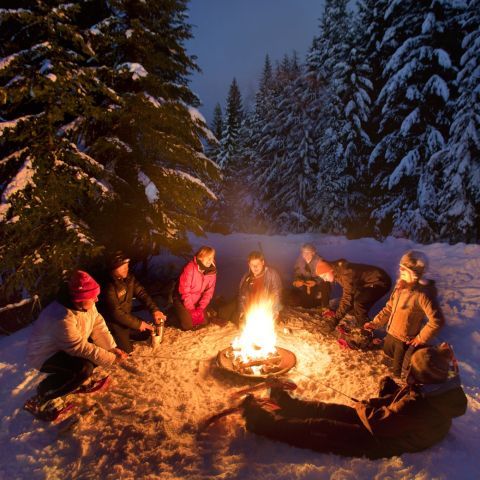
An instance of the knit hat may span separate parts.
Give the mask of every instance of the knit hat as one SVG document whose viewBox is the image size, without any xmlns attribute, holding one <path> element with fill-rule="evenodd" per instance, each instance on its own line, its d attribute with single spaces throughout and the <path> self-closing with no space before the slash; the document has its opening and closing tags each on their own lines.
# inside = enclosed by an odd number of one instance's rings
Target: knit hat
<svg viewBox="0 0 480 480">
<path fill-rule="evenodd" d="M 319 260 L 316 265 L 315 272 L 317 276 L 333 271 L 331 264 L 323 260 Z"/>
<path fill-rule="evenodd" d="M 114 252 L 109 258 L 108 262 L 108 266 L 110 270 L 114 270 L 119 267 L 125 264 L 126 263 L 130 262 L 130 260 L 121 250 Z"/>
<path fill-rule="evenodd" d="M 449 347 L 442 345 L 438 347 L 428 347 L 422 348 L 413 353 L 411 360 L 411 367 L 414 376 L 418 383 L 429 384 L 442 383 L 447 380 L 452 357 L 452 353 Z"/>
<path fill-rule="evenodd" d="M 99 296 L 100 291 L 100 287 L 98 283 L 86 272 L 80 270 L 76 270 L 73 274 L 70 280 L 69 285 L 69 289 L 71 300 L 74 302 L 80 302 L 94 299 Z"/>
<path fill-rule="evenodd" d="M 406 253 L 401 257 L 400 262 L 400 266 L 402 266 L 413 272 L 416 276 L 420 277 L 424 272 L 428 265 L 428 260 L 426 256 L 423 252 L 419 251 L 411 250 Z"/>
</svg>

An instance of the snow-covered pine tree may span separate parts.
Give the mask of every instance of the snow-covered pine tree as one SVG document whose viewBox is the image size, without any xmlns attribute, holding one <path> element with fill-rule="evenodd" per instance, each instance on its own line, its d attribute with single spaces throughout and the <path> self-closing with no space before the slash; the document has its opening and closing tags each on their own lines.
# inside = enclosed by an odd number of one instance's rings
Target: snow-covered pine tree
<svg viewBox="0 0 480 480">
<path fill-rule="evenodd" d="M 224 130 L 222 134 L 220 161 L 221 167 L 225 169 L 234 168 L 234 165 L 237 161 L 239 134 L 243 118 L 243 108 L 242 99 L 238 84 L 234 77 L 230 86 L 226 102 L 224 125 Z"/>
<path fill-rule="evenodd" d="M 319 151 L 316 194 L 312 200 L 312 215 L 319 228 L 325 231 L 344 233 L 348 214 L 348 175 L 345 154 L 345 122 L 345 110 L 344 106 L 346 61 L 351 48 L 348 32 L 350 30 L 352 21 L 346 7 L 347 0 L 327 0 L 320 27 L 320 34 L 316 38 L 308 58 L 309 76 L 313 77 L 309 82 L 316 91 L 312 95 L 312 109 L 316 110 L 314 117 L 318 118 L 311 136 Z"/>
<path fill-rule="evenodd" d="M 216 197 L 208 186 L 218 175 L 218 167 L 204 153 L 201 137 L 212 137 L 203 118 L 196 109 L 198 100 L 188 87 L 188 74 L 197 68 L 193 58 L 187 55 L 184 42 L 191 37 L 190 26 L 186 21 L 187 0 L 114 0 L 105 3 L 110 9 L 110 15 L 89 29 L 96 49 L 98 61 L 107 67 L 104 72 L 115 71 L 110 86 L 123 101 L 122 108 L 114 110 L 105 118 L 106 128 L 90 147 L 104 162 L 108 171 L 114 172 L 123 181 L 117 186 L 121 192 L 123 218 L 129 221 L 119 222 L 113 213 L 115 237 L 120 245 L 130 251 L 134 256 L 142 258 L 163 248 L 176 252 L 185 252 L 188 247 L 186 230 L 202 233 L 204 201 Z M 110 225 L 104 236 L 105 243 L 112 240 Z"/>
<path fill-rule="evenodd" d="M 450 19 L 456 16 L 449 0 L 434 0 L 426 2 L 390 0 L 384 17 L 390 24 L 383 42 L 385 49 L 393 52 L 386 62 L 384 70 L 386 81 L 377 101 L 382 110 L 380 129 L 381 139 L 371 154 L 370 164 L 378 173 L 372 186 L 379 192 L 372 216 L 380 234 L 408 235 L 415 240 L 424 241 L 435 238 L 436 225 L 434 215 L 428 214 L 428 205 L 434 206 L 436 202 L 428 185 L 420 181 L 425 170 L 426 163 L 433 154 L 444 148 L 448 133 L 450 114 L 450 100 L 455 78 L 454 52 L 458 51 L 459 46 L 455 44 Z"/>
<path fill-rule="evenodd" d="M 317 155 L 309 130 L 313 122 L 307 117 L 308 97 L 302 96 L 306 89 L 305 79 L 294 55 L 289 62 L 282 60 L 283 68 L 279 70 L 275 80 L 277 84 L 277 107 L 273 116 L 271 112 L 256 145 L 257 164 L 253 168 L 251 181 L 255 188 L 257 197 L 265 207 L 262 211 L 265 221 L 277 231 L 305 231 L 312 227 L 308 215 L 316 181 L 315 170 Z M 291 71 L 286 70 L 286 65 L 290 65 Z"/>
<path fill-rule="evenodd" d="M 458 94 L 453 106 L 453 118 L 450 128 L 449 142 L 445 149 L 433 155 L 429 162 L 424 181 L 428 181 L 436 191 L 437 203 L 434 210 L 438 217 L 438 237 L 452 242 L 463 241 L 479 243 L 480 237 L 480 74 L 480 0 L 470 0 L 466 9 L 460 19 L 460 31 L 464 33 L 462 48 L 463 54 L 460 61 L 460 68 L 457 76 Z"/>
<path fill-rule="evenodd" d="M 95 69 L 89 64 L 94 52 L 79 26 L 84 13 L 84 4 L 23 0 L 3 2 L 4 7 L 0 12 L 0 90 L 1 118 L 0 128 L 1 174 L 0 234 L 2 241 L 0 248 L 0 303 L 37 294 L 44 298 L 55 292 L 59 285 L 63 270 L 77 266 L 80 261 L 87 269 L 89 260 L 97 255 L 101 247 L 92 230 L 92 222 L 105 203 L 112 200 L 113 192 L 108 180 L 112 178 L 97 160 L 82 151 L 82 141 L 87 128 L 86 119 L 100 118 L 104 105 L 110 104 L 116 109 L 121 101 L 96 75 Z M 72 141 L 71 131 L 75 133 L 76 142 Z"/>
</svg>

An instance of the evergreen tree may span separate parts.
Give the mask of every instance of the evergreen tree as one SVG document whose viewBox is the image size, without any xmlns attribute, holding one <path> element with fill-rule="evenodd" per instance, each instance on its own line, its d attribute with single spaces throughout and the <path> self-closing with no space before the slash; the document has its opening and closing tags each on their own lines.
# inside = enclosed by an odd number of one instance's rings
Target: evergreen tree
<svg viewBox="0 0 480 480">
<path fill-rule="evenodd" d="M 188 88 L 188 73 L 197 66 L 186 53 L 182 42 L 190 37 L 190 27 L 185 23 L 186 2 L 178 0 L 146 1 L 124 0 L 69 3 L 24 0 L 0 11 L 1 54 L 4 58 L 0 64 L 2 116 L 0 143 L 2 148 L 1 174 L 5 181 L 2 185 L 0 230 L 5 242 L 0 250 L 3 300 L 15 298 L 15 294 L 49 296 L 58 288 L 60 272 L 78 266 L 86 269 L 103 248 L 124 247 L 139 258 L 158 251 L 161 246 L 181 252 L 187 250 L 186 230 L 201 232 L 203 201 L 215 197 L 207 185 L 217 174 L 217 166 L 204 155 L 201 138 L 210 135 L 203 119 L 193 107 L 199 102 Z"/>
<path fill-rule="evenodd" d="M 376 207 L 372 215 L 380 232 L 384 234 L 392 233 L 403 236 L 409 232 L 414 239 L 423 241 L 434 237 L 436 228 L 434 217 L 425 206 L 435 204 L 430 187 L 422 180 L 426 162 L 435 153 L 444 148 L 449 126 L 450 104 L 455 75 L 454 54 L 459 45 L 451 34 L 454 30 L 448 21 L 456 15 L 447 1 L 433 0 L 429 2 L 397 1 L 391 0 L 386 11 L 386 19 L 391 22 L 384 39 L 384 48 L 394 50 L 385 66 L 386 81 L 378 99 L 382 114 L 380 129 L 381 139 L 372 153 L 369 163 L 380 172 L 374 180 L 374 189 L 381 192 L 376 201 Z"/>
<path fill-rule="evenodd" d="M 142 258 L 163 248 L 179 253 L 188 250 L 186 230 L 202 233 L 204 201 L 216 198 L 208 186 L 217 174 L 217 167 L 203 152 L 201 137 L 213 138 L 206 126 L 204 119 L 194 107 L 199 103 L 188 87 L 188 74 L 198 67 L 187 54 L 183 43 L 191 36 L 190 27 L 186 22 L 186 0 L 116 0 L 111 3 L 111 16 L 90 29 L 99 60 L 116 73 L 110 86 L 124 102 L 123 108 L 112 111 L 108 119 L 106 135 L 98 136 L 90 149 L 100 156 L 107 167 L 123 180 L 120 185 L 123 210 L 130 220 L 128 223 L 116 223 L 117 236 L 125 249 Z M 107 243 L 111 234 L 110 228 L 104 238 Z"/>
<path fill-rule="evenodd" d="M 424 180 L 434 188 L 437 200 L 434 210 L 438 217 L 439 231 L 437 232 L 440 238 L 447 239 L 451 242 L 461 241 L 478 242 L 480 238 L 479 218 L 480 214 L 480 74 L 480 4 L 480 0 L 471 0 L 460 21 L 461 31 L 465 33 L 462 45 L 463 53 L 457 78 L 458 86 L 458 95 L 453 107 L 454 112 L 450 130 L 449 142 L 446 148 L 433 155 L 428 164 Z"/>
<path fill-rule="evenodd" d="M 236 79 L 234 78 L 230 86 L 228 96 L 227 95 L 224 129 L 222 136 L 220 165 L 224 168 L 232 168 L 237 159 L 236 158 L 239 150 L 238 147 L 239 140 L 238 139 L 243 117 L 243 108 L 241 94 Z"/>
<path fill-rule="evenodd" d="M 104 204 L 113 198 L 113 191 L 109 182 L 112 178 L 99 162 L 81 150 L 81 142 L 87 129 L 86 120 L 100 118 L 104 104 L 119 107 L 120 99 L 108 89 L 106 84 L 97 78 L 95 69 L 88 62 L 94 54 L 79 25 L 85 5 L 67 4 L 37 1 L 7 2 L 6 9 L 0 10 L 0 55 L 4 57 L 0 64 L 0 95 L 2 114 L 0 132 L 2 192 L 0 210 L 0 233 L 3 241 L 0 249 L 1 271 L 0 302 L 10 301 L 21 295 L 47 295 L 56 289 L 63 271 L 73 267 L 80 261 L 86 266 L 89 259 L 98 254 L 101 246 L 91 230 L 94 216 Z"/>
</svg>

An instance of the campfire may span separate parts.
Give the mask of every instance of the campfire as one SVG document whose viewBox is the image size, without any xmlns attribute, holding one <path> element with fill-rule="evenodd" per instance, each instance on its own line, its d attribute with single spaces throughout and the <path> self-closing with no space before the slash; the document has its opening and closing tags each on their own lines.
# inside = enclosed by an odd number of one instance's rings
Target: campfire
<svg viewBox="0 0 480 480">
<path fill-rule="evenodd" d="M 293 353 L 276 345 L 275 321 L 272 301 L 265 299 L 251 306 L 246 315 L 244 328 L 240 335 L 234 339 L 230 347 L 220 352 L 217 357 L 217 361 L 220 366 L 241 375 L 256 377 L 263 377 L 273 375 L 278 375 L 287 371 L 295 365 L 296 359 Z"/>
</svg>

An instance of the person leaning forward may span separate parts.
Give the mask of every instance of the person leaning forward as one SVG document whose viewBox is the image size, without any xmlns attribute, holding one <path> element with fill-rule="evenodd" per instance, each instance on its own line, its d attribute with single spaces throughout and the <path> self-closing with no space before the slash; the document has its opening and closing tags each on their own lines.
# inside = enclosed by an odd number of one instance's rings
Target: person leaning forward
<svg viewBox="0 0 480 480">
<path fill-rule="evenodd" d="M 108 267 L 110 278 L 105 285 L 100 301 L 100 309 L 118 346 L 127 353 L 131 353 L 133 349 L 132 340 L 147 340 L 154 327 L 140 318 L 132 314 L 133 298 L 139 299 L 150 312 L 155 323 L 158 324 L 166 318 L 144 288 L 129 270 L 129 258 L 119 251 L 111 256 Z"/>
<path fill-rule="evenodd" d="M 449 345 L 443 344 L 438 347 L 426 347 L 416 351 L 412 356 L 410 369 L 405 386 L 400 386 L 391 377 L 385 377 L 380 383 L 379 397 L 357 402 L 354 408 L 339 404 L 309 401 L 292 398 L 288 393 L 278 388 L 272 388 L 270 398 L 281 409 L 271 412 L 250 396 L 244 401 L 244 414 L 247 430 L 297 447 L 355 457 L 365 456 L 372 459 L 397 456 L 407 452 L 420 452 L 443 440 L 448 433 L 453 419 L 466 413 L 467 399 L 462 387 L 458 373 L 450 370 L 452 355 Z"/>
<path fill-rule="evenodd" d="M 335 326 L 348 314 L 353 314 L 358 325 L 362 326 L 369 321 L 368 313 L 374 304 L 389 291 L 392 283 L 390 276 L 382 269 L 378 267 L 370 265 L 351 263 L 344 259 L 339 260 L 330 262 L 324 261 L 319 261 L 316 266 L 316 274 L 324 280 L 328 282 L 337 282 L 342 288 L 342 294 L 338 308 L 332 317 L 332 325 Z"/>
</svg>

